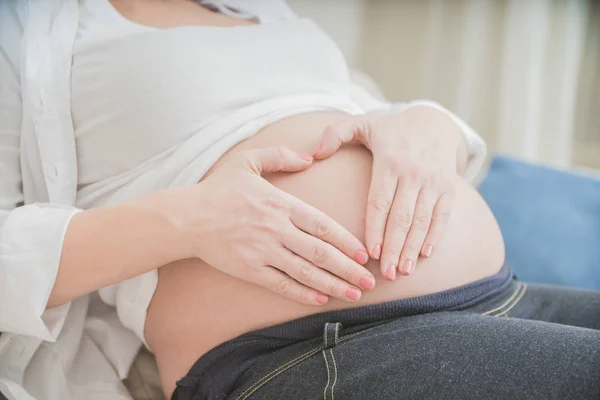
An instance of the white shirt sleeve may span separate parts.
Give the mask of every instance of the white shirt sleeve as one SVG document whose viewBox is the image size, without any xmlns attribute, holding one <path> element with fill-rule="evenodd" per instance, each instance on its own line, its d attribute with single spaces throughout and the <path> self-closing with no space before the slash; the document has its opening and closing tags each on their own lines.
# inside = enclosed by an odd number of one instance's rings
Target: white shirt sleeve
<svg viewBox="0 0 600 400">
<path fill-rule="evenodd" d="M 468 150 L 468 160 L 464 176 L 470 183 L 476 178 L 485 160 L 487 152 L 487 147 L 485 142 L 472 128 L 456 115 L 437 103 L 429 100 L 417 100 L 405 103 L 391 103 L 373 96 L 360 86 L 353 84 L 351 91 L 351 98 L 363 109 L 368 113 L 381 112 L 400 112 L 415 106 L 426 106 L 434 108 L 447 114 L 459 127 L 466 141 Z"/>
<path fill-rule="evenodd" d="M 0 332 L 9 332 L 35 336 L 48 341 L 55 340 L 64 322 L 69 304 L 45 311 L 46 305 L 57 275 L 64 236 L 70 219 L 78 210 L 71 207 L 36 204 L 22 206 L 23 200 L 20 161 L 20 141 L 22 109 L 20 83 L 20 44 L 23 30 L 17 11 L 17 2 L 0 2 Z"/>
</svg>

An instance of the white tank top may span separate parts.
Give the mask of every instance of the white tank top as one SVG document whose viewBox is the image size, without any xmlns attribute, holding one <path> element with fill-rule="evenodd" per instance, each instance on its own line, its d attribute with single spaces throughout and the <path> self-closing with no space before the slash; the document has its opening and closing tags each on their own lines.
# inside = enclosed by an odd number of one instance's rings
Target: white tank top
<svg viewBox="0 0 600 400">
<path fill-rule="evenodd" d="M 221 155 L 238 142 L 254 134 L 267 124 L 294 114 L 331 108 L 353 113 L 361 112 L 349 99 L 349 78 L 346 64 L 338 48 L 312 21 L 295 17 L 290 13 L 285 19 L 271 19 L 243 11 L 243 18 L 257 18 L 261 24 L 235 27 L 196 26 L 159 29 L 138 25 L 122 17 L 107 0 L 82 0 L 80 24 L 75 44 L 72 71 L 72 108 L 78 159 L 78 207 L 87 208 L 118 202 L 171 186 L 196 183 Z M 239 14 L 215 1 L 219 8 L 235 15 Z"/>
<path fill-rule="evenodd" d="M 291 13 L 273 13 L 286 18 L 270 18 L 269 12 L 241 12 L 242 0 L 238 0 L 234 11 L 217 1 L 207 2 L 220 11 L 246 18 L 256 18 L 261 24 L 235 27 L 198 26 L 158 29 L 138 25 L 122 17 L 107 0 L 81 0 L 80 23 L 74 47 L 71 102 L 78 161 L 78 182 L 77 207 L 88 208 L 117 203 L 169 187 L 196 183 L 223 153 L 242 140 L 253 135 L 263 127 L 280 119 L 305 112 L 330 109 L 361 114 L 361 109 L 349 99 L 350 84 L 346 64 L 338 48 L 312 21 L 297 18 Z M 100 297 L 108 304 L 115 306 L 122 324 L 134 330 L 142 341 L 147 308 L 157 285 L 157 271 L 151 272 L 100 290 Z M 246 3 L 270 11 L 278 3 L 273 0 L 253 0 Z"/>
</svg>

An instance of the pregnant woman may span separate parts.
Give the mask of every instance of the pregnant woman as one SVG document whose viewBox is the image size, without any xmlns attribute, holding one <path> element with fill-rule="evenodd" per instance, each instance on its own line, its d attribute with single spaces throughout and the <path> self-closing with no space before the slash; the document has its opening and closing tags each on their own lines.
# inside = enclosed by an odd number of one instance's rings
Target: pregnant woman
<svg viewBox="0 0 600 400">
<path fill-rule="evenodd" d="M 141 341 L 156 355 L 165 396 L 175 399 L 236 399 L 557 398 L 600 398 L 600 293 L 530 285 L 517 281 L 504 263 L 504 243 L 493 215 L 469 182 L 477 172 L 485 149 L 481 139 L 456 117 L 431 101 L 391 106 L 369 96 L 350 82 L 347 66 L 333 42 L 309 20 L 299 18 L 281 1 L 99 0 L 56 0 L 2 5 L 2 78 L 0 268 L 0 388 L 11 398 L 127 398 L 117 379 L 125 377 Z"/>
</svg>

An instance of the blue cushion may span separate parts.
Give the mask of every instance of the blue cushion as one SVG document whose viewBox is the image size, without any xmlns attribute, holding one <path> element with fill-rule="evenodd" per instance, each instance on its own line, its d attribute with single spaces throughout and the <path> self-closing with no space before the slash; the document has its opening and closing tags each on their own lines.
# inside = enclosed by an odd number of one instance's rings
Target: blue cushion
<svg viewBox="0 0 600 400">
<path fill-rule="evenodd" d="M 491 208 L 499 223 L 506 243 L 507 261 L 521 280 L 533 282 L 559 284 L 576 287 L 600 290 L 600 181 L 586 176 L 522 162 L 500 154 L 493 159 L 489 173 L 480 186 L 480 192 Z"/>
</svg>

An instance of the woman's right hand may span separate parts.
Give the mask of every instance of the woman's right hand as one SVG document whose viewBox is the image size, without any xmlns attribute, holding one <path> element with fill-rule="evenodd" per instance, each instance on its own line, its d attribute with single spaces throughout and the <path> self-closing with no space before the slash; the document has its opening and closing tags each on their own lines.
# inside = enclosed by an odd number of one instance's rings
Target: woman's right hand
<svg viewBox="0 0 600 400">
<path fill-rule="evenodd" d="M 347 301 L 357 301 L 362 294 L 361 289 L 371 290 L 375 284 L 374 275 L 362 265 L 368 260 L 366 249 L 360 241 L 328 216 L 289 194 L 277 188 L 261 177 L 262 173 L 279 171 L 292 172 L 302 171 L 312 165 L 312 157 L 298 154 L 285 147 L 273 147 L 262 149 L 239 152 L 198 185 L 179 189 L 193 192 L 178 197 L 178 213 L 182 219 L 180 223 L 185 226 L 186 236 L 193 238 L 192 255 L 204 261 L 215 268 L 240 279 L 260 285 L 288 298 L 311 305 L 324 305 L 330 296 Z"/>
</svg>

